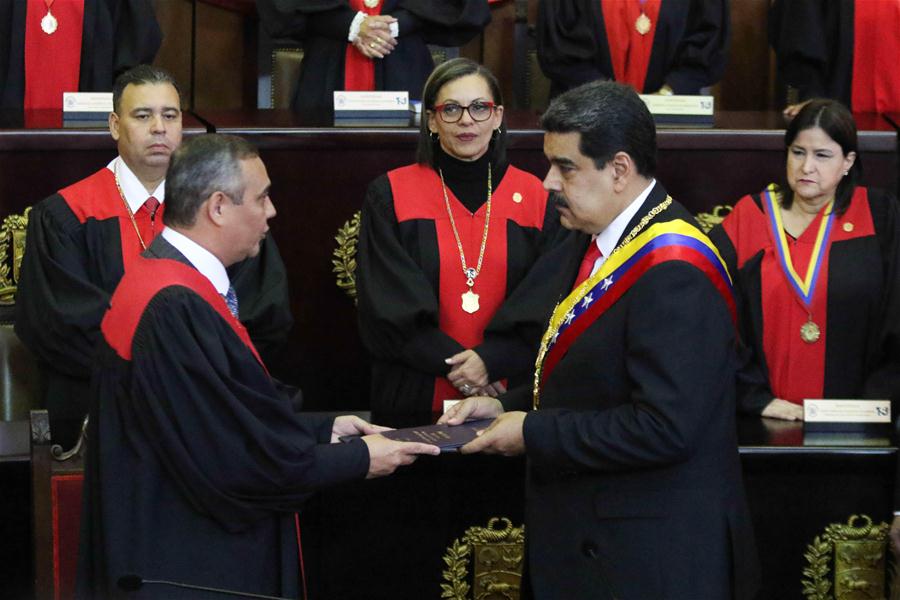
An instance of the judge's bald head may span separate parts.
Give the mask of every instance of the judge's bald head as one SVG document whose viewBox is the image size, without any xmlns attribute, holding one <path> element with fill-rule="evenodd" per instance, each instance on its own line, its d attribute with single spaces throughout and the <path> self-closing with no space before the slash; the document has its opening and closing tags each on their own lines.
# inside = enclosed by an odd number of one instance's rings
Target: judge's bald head
<svg viewBox="0 0 900 600">
<path fill-rule="evenodd" d="M 656 129 L 652 116 L 644 103 L 631 87 L 613 82 L 605 81 L 589 83 L 568 91 L 556 98 L 541 118 L 541 124 L 547 133 L 580 133 L 580 152 L 593 160 L 597 168 L 601 168 L 609 162 L 617 152 L 624 152 L 631 157 L 639 173 L 645 177 L 653 177 L 656 167 Z"/>
</svg>

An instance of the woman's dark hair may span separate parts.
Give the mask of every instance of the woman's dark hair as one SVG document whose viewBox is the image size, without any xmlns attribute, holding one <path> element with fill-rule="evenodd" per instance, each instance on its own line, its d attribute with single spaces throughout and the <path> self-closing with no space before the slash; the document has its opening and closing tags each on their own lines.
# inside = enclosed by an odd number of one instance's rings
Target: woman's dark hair
<svg viewBox="0 0 900 600">
<path fill-rule="evenodd" d="M 439 91 L 448 83 L 469 75 L 477 74 L 485 80 L 491 92 L 492 100 L 496 106 L 503 105 L 502 93 L 497 79 L 489 69 L 467 58 L 455 58 L 438 65 L 431 74 L 425 84 L 422 96 L 422 112 L 420 132 L 416 159 L 418 163 L 435 167 L 435 145 L 439 144 L 439 140 L 432 138 L 428 125 L 428 116 L 426 111 L 433 111 Z M 491 162 L 497 164 L 505 162 L 507 130 L 503 120 L 498 133 L 492 137 L 488 151 L 491 157 Z"/>
<path fill-rule="evenodd" d="M 844 157 L 852 152 L 856 154 L 855 160 L 847 175 L 842 178 L 837 187 L 834 200 L 834 212 L 841 216 L 847 209 L 855 189 L 862 177 L 862 161 L 858 149 L 856 124 L 850 111 L 838 101 L 827 99 L 813 99 L 806 103 L 788 126 L 785 135 L 785 147 L 787 152 L 801 131 L 818 127 L 822 129 L 831 139 L 841 147 Z M 781 204 L 785 209 L 790 208 L 794 195 L 787 192 L 790 188 L 784 184 L 781 188 L 785 193 L 781 193 Z"/>
</svg>

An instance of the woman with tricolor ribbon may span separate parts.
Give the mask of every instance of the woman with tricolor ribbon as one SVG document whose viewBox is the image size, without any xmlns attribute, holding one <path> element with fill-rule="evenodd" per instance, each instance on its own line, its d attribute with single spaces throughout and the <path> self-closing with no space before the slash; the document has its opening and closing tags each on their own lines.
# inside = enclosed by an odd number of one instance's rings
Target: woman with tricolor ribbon
<svg viewBox="0 0 900 600">
<path fill-rule="evenodd" d="M 856 127 L 850 112 L 837 101 L 820 99 L 808 102 L 787 128 L 785 139 L 787 154 L 786 184 L 772 184 L 760 193 L 742 198 L 728 217 L 711 234 L 733 274 L 742 336 L 747 348 L 747 362 L 739 382 L 739 408 L 752 414 L 791 420 L 803 419 L 802 401 L 807 398 L 900 398 L 900 216 L 895 198 L 889 194 L 860 186 L 862 167 L 858 152 Z"/>
<path fill-rule="evenodd" d="M 257 5 L 263 25 L 274 38 L 293 38 L 302 43 L 304 52 L 301 73 L 292 106 L 297 111 L 322 111 L 333 107 L 333 91 L 369 91 L 373 90 L 408 91 L 411 99 L 418 99 L 426 79 L 434 66 L 427 44 L 452 47 L 461 46 L 478 35 L 491 18 L 487 0 L 258 0 Z"/>
<path fill-rule="evenodd" d="M 423 93 L 423 116 L 416 164 L 392 170 L 370 184 L 362 211 L 357 270 L 360 336 L 372 356 L 371 408 L 381 414 L 419 415 L 443 411 L 443 401 L 475 394 L 499 395 L 510 377 L 513 382 L 529 380 L 540 330 L 530 346 L 514 334 L 484 335 L 488 325 L 540 256 L 553 244 L 560 224 L 539 179 L 507 163 L 505 154 L 506 134 L 500 85 L 489 69 L 461 57 L 439 65 L 429 79 Z"/>
</svg>

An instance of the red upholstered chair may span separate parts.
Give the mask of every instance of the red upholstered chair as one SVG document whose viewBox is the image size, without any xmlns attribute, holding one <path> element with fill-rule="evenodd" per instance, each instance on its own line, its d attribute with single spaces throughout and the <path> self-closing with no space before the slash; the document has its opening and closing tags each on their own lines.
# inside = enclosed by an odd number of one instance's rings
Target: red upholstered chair
<svg viewBox="0 0 900 600">
<path fill-rule="evenodd" d="M 78 552 L 81 511 L 81 496 L 83 480 L 83 448 L 85 437 L 85 427 L 77 444 L 72 450 L 64 452 L 60 446 L 51 444 L 49 422 L 46 410 L 32 410 L 30 414 L 31 426 L 31 446 L 33 526 L 35 582 L 35 598 L 43 600 L 70 600 L 74 593 Z"/>
</svg>

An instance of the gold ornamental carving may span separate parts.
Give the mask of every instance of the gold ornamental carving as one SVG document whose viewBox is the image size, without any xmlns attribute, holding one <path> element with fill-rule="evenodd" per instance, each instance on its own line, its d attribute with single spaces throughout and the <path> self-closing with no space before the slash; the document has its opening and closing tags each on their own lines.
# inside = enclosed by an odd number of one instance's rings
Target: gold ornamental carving
<svg viewBox="0 0 900 600">
<path fill-rule="evenodd" d="M 453 541 L 443 559 L 447 567 L 443 572 L 443 579 L 448 583 L 442 583 L 441 599 L 462 600 L 519 600 L 524 553 L 524 527 L 514 527 L 508 518 L 490 518 L 487 527 L 470 527 L 462 537 Z M 471 579 L 467 568 L 471 560 L 473 566 Z"/>
<path fill-rule="evenodd" d="M 727 215 L 731 213 L 732 209 L 731 205 L 718 205 L 713 208 L 711 212 L 700 212 L 695 217 L 701 229 L 704 233 L 708 233 L 715 226 L 721 223 Z"/>
<path fill-rule="evenodd" d="M 886 598 L 886 570 L 889 524 L 883 522 L 875 525 L 868 515 L 851 515 L 846 524 L 834 523 L 827 526 L 823 535 L 815 537 L 804 555 L 808 565 L 803 570 L 803 595 L 809 600 L 873 600 Z M 833 565 L 834 575 L 829 576 Z"/>
<path fill-rule="evenodd" d="M 0 305 L 10 306 L 15 304 L 15 298 L 21 263 L 24 254 L 26 241 L 26 230 L 31 207 L 28 207 L 22 215 L 13 214 L 6 217 L 0 226 Z"/>
<path fill-rule="evenodd" d="M 356 269 L 356 258 L 360 227 L 361 211 L 356 211 L 353 216 L 340 227 L 335 237 L 337 246 L 333 253 L 333 271 L 336 275 L 336 285 L 348 295 L 356 303 L 357 294 L 355 273 Z"/>
</svg>

